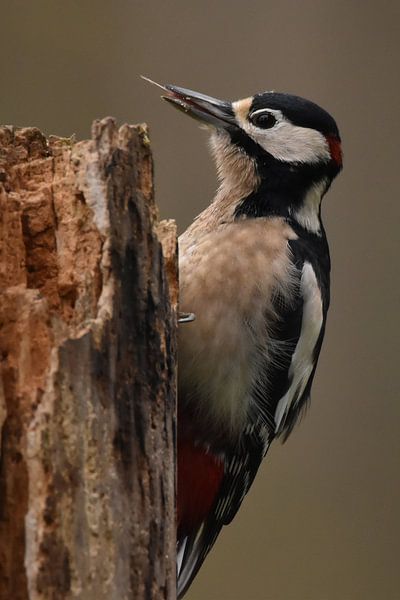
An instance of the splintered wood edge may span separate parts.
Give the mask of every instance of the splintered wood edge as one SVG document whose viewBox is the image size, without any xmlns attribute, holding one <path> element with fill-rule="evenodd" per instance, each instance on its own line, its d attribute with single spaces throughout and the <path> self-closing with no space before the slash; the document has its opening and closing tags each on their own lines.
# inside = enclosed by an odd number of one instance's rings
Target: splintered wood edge
<svg viewBox="0 0 400 600">
<path fill-rule="evenodd" d="M 176 222 L 170 218 L 169 220 L 163 220 L 156 224 L 155 228 L 157 236 L 161 244 L 162 248 L 165 265 L 168 280 L 170 299 L 172 308 L 176 311 L 178 303 L 178 255 L 177 232 Z"/>
</svg>

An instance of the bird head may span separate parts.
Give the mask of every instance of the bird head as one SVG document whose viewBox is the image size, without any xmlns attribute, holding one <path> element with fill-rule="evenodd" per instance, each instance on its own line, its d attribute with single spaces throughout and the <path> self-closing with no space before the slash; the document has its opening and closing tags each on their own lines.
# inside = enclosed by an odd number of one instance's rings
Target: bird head
<svg viewBox="0 0 400 600">
<path fill-rule="evenodd" d="M 236 216 L 263 216 L 264 212 L 286 215 L 304 212 L 304 203 L 310 203 L 310 195 L 318 197 L 319 201 L 315 201 L 315 211 L 319 212 L 319 202 L 342 167 L 341 140 L 336 122 L 330 114 L 313 102 L 291 94 L 271 92 L 262 93 L 232 102 L 218 99 L 177 86 L 156 84 L 164 90 L 162 97 L 176 108 L 199 121 L 211 129 L 211 143 L 220 178 L 225 188 L 238 186 L 238 179 L 245 177 L 251 180 L 251 186 L 245 186 L 246 193 L 236 207 Z"/>
</svg>

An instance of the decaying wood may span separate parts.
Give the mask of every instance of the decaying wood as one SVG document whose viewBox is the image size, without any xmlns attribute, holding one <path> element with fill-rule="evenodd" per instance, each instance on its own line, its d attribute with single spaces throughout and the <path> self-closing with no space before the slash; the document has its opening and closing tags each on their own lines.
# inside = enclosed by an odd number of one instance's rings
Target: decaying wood
<svg viewBox="0 0 400 600">
<path fill-rule="evenodd" d="M 1 441 L 0 473 L 0 600 L 124 599 L 135 600 L 173 600 L 175 587 L 174 459 L 176 310 L 177 294 L 176 237 L 174 222 L 158 223 L 152 188 L 152 163 L 146 127 L 125 125 L 118 130 L 112 118 L 93 123 L 92 140 L 75 143 L 72 139 L 46 138 L 36 129 L 0 128 L 0 425 Z M 165 269 L 160 240 L 165 254 Z"/>
</svg>

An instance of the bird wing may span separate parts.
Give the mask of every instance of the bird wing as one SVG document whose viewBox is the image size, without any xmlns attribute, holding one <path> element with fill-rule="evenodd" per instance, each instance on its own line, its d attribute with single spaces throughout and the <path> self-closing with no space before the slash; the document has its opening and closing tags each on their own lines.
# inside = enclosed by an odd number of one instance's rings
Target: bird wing
<svg viewBox="0 0 400 600">
<path fill-rule="evenodd" d="M 276 316 L 271 331 L 270 348 L 254 382 L 252 394 L 254 401 L 252 407 L 255 419 L 260 417 L 274 434 L 286 440 L 307 405 L 324 335 L 327 311 L 329 306 L 329 254 L 326 247 L 316 259 L 307 243 L 302 238 L 290 242 L 292 260 L 297 269 L 298 281 L 293 287 L 290 297 L 277 293 L 273 299 L 273 303 Z M 321 256 L 326 262 L 322 270 L 320 266 Z"/>
</svg>

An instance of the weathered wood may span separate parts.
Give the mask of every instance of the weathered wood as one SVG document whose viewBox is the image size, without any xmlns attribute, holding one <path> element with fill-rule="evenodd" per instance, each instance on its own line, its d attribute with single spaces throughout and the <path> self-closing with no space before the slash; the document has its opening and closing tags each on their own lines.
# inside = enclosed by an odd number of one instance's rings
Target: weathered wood
<svg viewBox="0 0 400 600">
<path fill-rule="evenodd" d="M 175 380 L 177 277 L 175 223 L 159 224 L 153 199 L 152 162 L 146 126 L 122 126 L 119 130 L 111 118 L 93 123 L 92 140 L 75 143 L 73 139 L 46 138 L 36 129 L 0 128 L 0 425 L 1 441 L 0 473 L 0 600 L 57 600 L 77 598 L 84 600 L 173 600 L 175 593 Z M 166 254 L 166 270 L 159 240 Z"/>
</svg>

